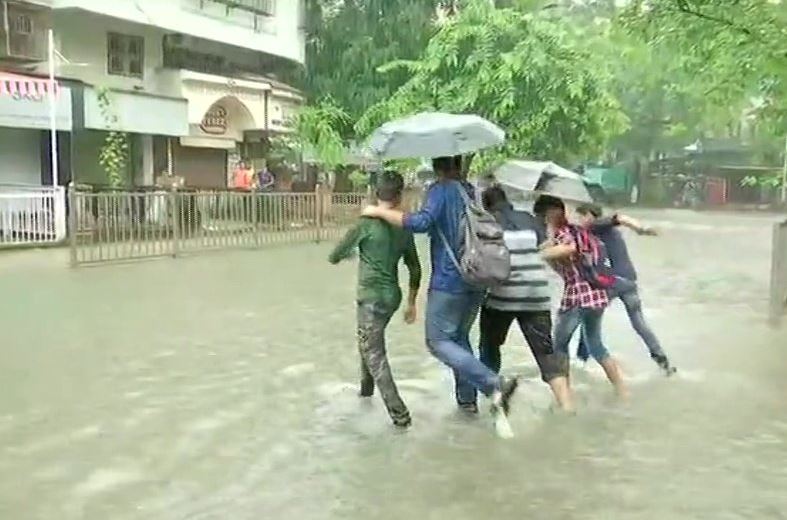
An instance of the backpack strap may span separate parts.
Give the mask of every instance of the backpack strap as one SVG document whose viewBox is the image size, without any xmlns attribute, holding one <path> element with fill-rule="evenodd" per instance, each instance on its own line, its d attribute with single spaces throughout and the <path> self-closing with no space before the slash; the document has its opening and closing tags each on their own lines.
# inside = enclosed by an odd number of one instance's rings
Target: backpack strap
<svg viewBox="0 0 787 520">
<path fill-rule="evenodd" d="M 459 262 L 450 244 L 445 235 L 442 231 L 439 226 L 435 225 L 438 233 L 447 251 L 452 262 L 459 272 L 461 273 L 462 270 Z"/>
<path fill-rule="evenodd" d="M 462 272 L 462 268 L 452 247 L 444 233 L 436 223 L 435 227 L 439 236 L 445 247 L 453 264 L 460 273 Z M 464 212 L 470 211 L 470 207 L 473 203 L 466 191 L 464 186 L 461 181 L 454 181 L 452 184 L 457 188 L 465 205 Z M 469 219 L 465 218 L 465 223 L 467 226 L 471 226 Z"/>
</svg>

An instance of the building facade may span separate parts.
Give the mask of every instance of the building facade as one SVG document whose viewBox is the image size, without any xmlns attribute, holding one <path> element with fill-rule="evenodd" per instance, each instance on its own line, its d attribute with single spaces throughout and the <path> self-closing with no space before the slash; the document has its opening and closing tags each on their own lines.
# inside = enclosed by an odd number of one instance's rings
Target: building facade
<svg viewBox="0 0 787 520">
<path fill-rule="evenodd" d="M 109 132 L 120 132 L 127 136 L 129 162 L 123 175 L 125 185 L 149 186 L 165 171 L 183 177 L 187 185 L 197 188 L 226 188 L 232 170 L 242 157 L 258 163 L 265 159 L 267 139 L 276 133 L 289 131 L 289 121 L 303 98 L 287 83 L 304 64 L 305 44 L 302 27 L 303 3 L 297 0 L 46 0 L 35 2 L 1 0 L 5 41 L 15 40 L 16 48 L 7 43 L 0 55 L 0 78 L 16 81 L 15 93 L 4 96 L 0 89 L 0 159 L 14 164 L 13 180 L 51 182 L 47 131 L 51 118 L 45 95 L 48 82 L 47 34 L 50 27 L 54 29 L 57 122 L 61 152 L 60 183 L 108 184 L 108 177 L 98 159 Z M 37 151 L 38 169 L 34 168 L 33 150 Z"/>
</svg>

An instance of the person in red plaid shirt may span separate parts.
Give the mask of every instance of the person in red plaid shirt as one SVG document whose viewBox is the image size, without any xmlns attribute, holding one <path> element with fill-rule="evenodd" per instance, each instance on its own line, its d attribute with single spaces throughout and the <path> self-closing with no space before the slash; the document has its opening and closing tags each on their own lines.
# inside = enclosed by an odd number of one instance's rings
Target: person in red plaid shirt
<svg viewBox="0 0 787 520">
<path fill-rule="evenodd" d="M 569 353 L 569 344 L 576 329 L 582 324 L 586 340 L 591 355 L 602 367 L 619 396 L 627 397 L 627 390 L 619 365 L 604 346 L 601 335 L 603 314 L 609 302 L 607 291 L 603 289 L 595 289 L 580 273 L 575 232 L 567 221 L 564 203 L 560 199 L 549 196 L 542 196 L 536 201 L 534 212 L 546 219 L 548 241 L 541 252 L 564 281 L 564 289 L 554 331 L 554 346 L 559 352 Z M 594 235 L 589 234 L 589 239 L 599 241 Z M 590 248 L 597 254 L 601 247 Z"/>
</svg>

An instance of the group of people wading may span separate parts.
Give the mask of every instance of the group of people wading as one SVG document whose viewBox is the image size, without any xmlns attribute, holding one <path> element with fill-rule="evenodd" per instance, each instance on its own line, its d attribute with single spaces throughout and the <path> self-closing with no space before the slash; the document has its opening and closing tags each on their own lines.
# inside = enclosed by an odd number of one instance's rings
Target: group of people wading
<svg viewBox="0 0 787 520">
<path fill-rule="evenodd" d="M 481 194 L 482 207 L 500 226 L 509 262 L 506 278 L 487 288 L 469 283 L 461 260 L 467 242 L 463 234 L 469 206 L 476 200 L 474 187 L 463 179 L 462 157 L 437 157 L 432 164 L 438 180 L 429 187 L 421 210 L 409 213 L 400 208 L 405 181 L 399 173 L 389 171 L 379 174 L 376 187 L 377 203 L 365 208 L 362 216 L 328 257 L 334 264 L 358 252 L 357 327 L 361 369 L 360 396 L 371 397 L 377 387 L 395 426 L 407 429 L 413 420 L 397 389 L 386 354 L 385 329 L 402 302 L 397 266 L 402 258 L 409 271 L 409 288 L 404 316 L 407 323 L 416 322 L 416 303 L 422 275 L 413 233 L 424 233 L 430 236 L 431 274 L 425 316 L 425 341 L 430 353 L 454 372 L 455 398 L 461 412 L 478 414 L 478 392 L 489 398 L 496 429 L 501 438 L 514 435 L 508 421 L 511 399 L 518 387 L 518 378 L 501 376 L 501 350 L 513 321 L 517 321 L 539 367 L 543 381 L 550 386 L 560 411 L 574 412 L 569 370 L 569 346 L 572 336 L 580 329 L 578 357 L 598 361 L 620 398 L 628 395 L 621 367 L 602 342 L 602 317 L 611 300 L 621 298 L 633 326 L 649 348 L 650 356 L 667 376 L 676 372 L 644 318 L 637 287 L 637 275 L 618 227 L 626 226 L 641 234 L 655 234 L 632 218 L 620 214 L 604 217 L 599 206 L 585 203 L 576 208 L 576 221 L 570 223 L 563 200 L 553 196 L 540 195 L 531 213 L 512 208 L 503 189 L 491 181 Z M 564 285 L 554 328 L 547 266 L 559 273 Z M 475 356 L 469 333 L 480 312 L 479 358 Z"/>
</svg>

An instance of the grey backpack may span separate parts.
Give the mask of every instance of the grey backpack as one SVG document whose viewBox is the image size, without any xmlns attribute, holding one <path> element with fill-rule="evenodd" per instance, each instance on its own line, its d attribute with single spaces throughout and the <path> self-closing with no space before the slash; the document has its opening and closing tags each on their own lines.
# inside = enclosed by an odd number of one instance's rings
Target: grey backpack
<svg viewBox="0 0 787 520">
<path fill-rule="evenodd" d="M 460 222 L 457 236 L 465 239 L 458 258 L 444 234 L 438 227 L 437 229 L 451 259 L 466 283 L 475 287 L 484 288 L 495 287 L 509 278 L 511 268 L 510 259 L 510 253 L 504 241 L 503 229 L 493 216 L 487 212 L 476 202 L 470 199 L 464 187 L 457 183 L 457 188 L 461 194 L 465 204 L 464 215 Z"/>
</svg>

